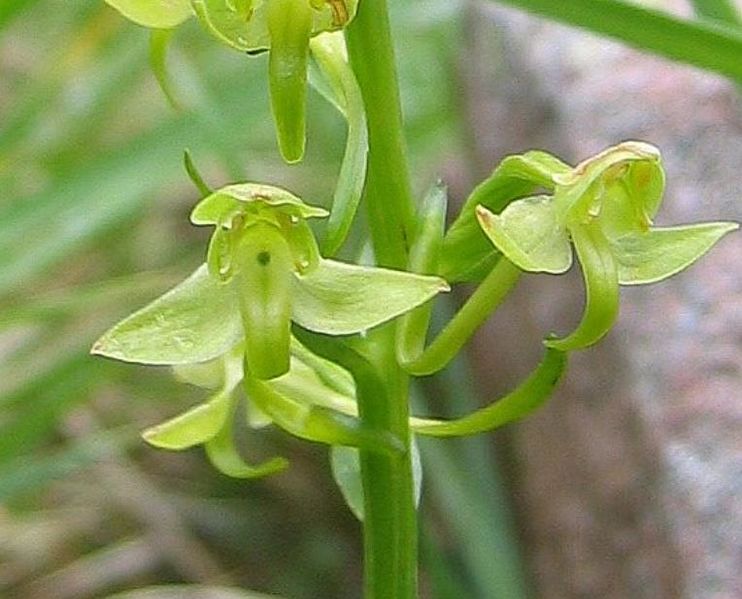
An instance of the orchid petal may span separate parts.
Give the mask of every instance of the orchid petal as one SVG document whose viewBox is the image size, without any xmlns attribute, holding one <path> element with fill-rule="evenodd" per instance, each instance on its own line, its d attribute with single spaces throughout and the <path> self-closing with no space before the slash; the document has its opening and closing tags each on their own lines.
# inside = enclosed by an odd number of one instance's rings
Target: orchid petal
<svg viewBox="0 0 742 599">
<path fill-rule="evenodd" d="M 329 260 L 321 260 L 317 268 L 303 275 L 297 274 L 294 280 L 294 305 L 293 320 L 309 330 L 335 335 L 344 335 L 362 332 L 388 321 L 426 302 L 439 293 L 450 290 L 447 283 L 440 278 L 387 269 L 360 266 Z"/>
<path fill-rule="evenodd" d="M 234 443 L 232 417 L 226 419 L 219 433 L 205 443 L 205 449 L 208 459 L 215 468 L 225 475 L 233 478 L 250 479 L 266 476 L 284 470 L 288 465 L 288 460 L 281 457 L 271 458 L 259 465 L 252 465 L 247 463 L 238 452 Z"/>
<path fill-rule="evenodd" d="M 131 21 L 146 27 L 156 29 L 169 29 L 175 27 L 190 17 L 192 13 L 188 0 L 104 0 L 110 5 Z"/>
<path fill-rule="evenodd" d="M 187 279 L 148 305 L 121 321 L 104 334 L 93 346 L 91 353 L 130 362 L 158 365 L 186 364 L 211 360 L 225 353 L 237 343 L 242 335 L 242 326 L 236 297 L 231 286 L 220 285 L 208 272 L 206 266 L 202 265 Z"/>
<path fill-rule="evenodd" d="M 405 450 L 400 440 L 387 431 L 371 429 L 356 417 L 350 416 L 332 409 L 316 405 L 307 405 L 279 392 L 270 381 L 261 381 L 249 375 L 245 381 L 247 394 L 266 415 L 273 419 L 274 423 L 293 435 L 308 440 L 333 445 L 345 445 L 388 454 L 397 454 Z"/>
<path fill-rule="evenodd" d="M 263 205 L 277 208 L 289 215 L 299 218 L 325 217 L 329 213 L 322 208 L 306 204 L 299 198 L 290 192 L 281 188 L 268 185 L 253 183 L 240 183 L 225 186 L 204 198 L 196 205 L 191 214 L 191 222 L 196 225 L 221 225 L 226 228 L 231 228 L 233 218 L 251 207 L 257 210 Z"/>
<path fill-rule="evenodd" d="M 617 318 L 619 305 L 619 290 L 617 266 L 610 246 L 599 227 L 594 224 L 572 228 L 572 236 L 578 258 L 581 263 L 586 292 L 586 302 L 582 320 L 574 331 L 565 338 L 545 341 L 546 346 L 563 351 L 569 351 L 586 348 L 600 340 L 609 330 Z"/>
<path fill-rule="evenodd" d="M 664 228 L 654 228 L 646 233 L 634 233 L 612 240 L 612 248 L 618 264 L 619 283 L 623 285 L 638 285 L 660 281 L 685 269 L 711 249 L 725 234 L 738 229 L 739 224 L 727 222 L 714 222 Z"/>
<path fill-rule="evenodd" d="M 551 197 L 547 196 L 535 196 L 510 203 L 501 214 L 494 214 L 482 206 L 477 207 L 477 217 L 482 229 L 490 240 L 503 255 L 524 271 L 558 274 L 568 271 L 572 262 L 572 253 L 568 235 L 557 219 L 555 207 Z"/>
<path fill-rule="evenodd" d="M 207 401 L 165 422 L 148 429 L 143 433 L 143 438 L 152 445 L 159 448 L 173 450 L 183 450 L 206 442 L 218 434 L 227 419 L 231 405 L 231 390 L 222 389 Z"/>
<path fill-rule="evenodd" d="M 450 282 L 465 281 L 478 281 L 488 274 L 500 255 L 483 233 L 476 219 L 476 207 L 480 205 L 495 213 L 502 212 L 509 203 L 519 198 L 530 195 L 540 188 L 552 191 L 555 186 L 554 179 L 557 175 L 569 172 L 570 167 L 555 157 L 547 153 L 538 151 L 531 151 L 524 154 L 506 157 L 487 179 L 478 185 L 470 195 L 456 220 L 451 226 L 445 238 L 439 273 Z"/>
<path fill-rule="evenodd" d="M 245 358 L 254 376 L 261 379 L 270 379 L 281 375 L 288 371 L 292 304 L 292 285 L 293 261 L 289 246 L 279 229 L 266 222 L 258 222 L 245 230 L 234 254 L 237 265 L 235 283 L 245 336 Z"/>
</svg>

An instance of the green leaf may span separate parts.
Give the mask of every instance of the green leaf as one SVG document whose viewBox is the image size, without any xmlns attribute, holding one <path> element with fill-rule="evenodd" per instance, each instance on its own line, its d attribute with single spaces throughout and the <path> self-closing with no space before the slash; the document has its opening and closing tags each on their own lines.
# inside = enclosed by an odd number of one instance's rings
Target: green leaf
<svg viewBox="0 0 742 599">
<path fill-rule="evenodd" d="M 288 465 L 288 460 L 281 457 L 274 457 L 257 466 L 252 465 L 247 463 L 238 452 L 234 441 L 232 419 L 231 415 L 225 419 L 222 427 L 215 436 L 206 442 L 205 449 L 208 459 L 215 468 L 225 475 L 233 478 L 248 479 L 263 477 L 284 470 Z"/>
<path fill-rule="evenodd" d="M 361 523 L 364 519 L 364 499 L 359 451 L 355 448 L 340 446 L 333 446 L 330 452 L 332 475 L 339 488 L 348 507 Z M 413 439 L 411 446 L 415 507 L 419 506 L 422 490 L 422 478 L 423 474 L 420 454 L 417 444 Z"/>
<path fill-rule="evenodd" d="M 558 220 L 553 198 L 549 196 L 534 196 L 510 203 L 501 214 L 494 214 L 482 206 L 478 207 L 477 214 L 480 225 L 487 236 L 502 254 L 524 271 L 558 274 L 565 272 L 570 268 L 572 261 L 572 252 L 568 235 Z"/>
<path fill-rule="evenodd" d="M 582 269 L 586 293 L 586 303 L 582 319 L 576 329 L 568 336 L 562 339 L 550 339 L 545 342 L 547 346 L 562 351 L 570 351 L 585 348 L 597 342 L 608 332 L 618 316 L 619 302 L 619 289 L 617 267 L 610 245 L 597 225 L 593 223 L 589 225 L 575 227 L 571 229 L 574 244 Z"/>
<path fill-rule="evenodd" d="M 196 205 L 191 214 L 191 222 L 196 225 L 220 225 L 226 228 L 231 228 L 233 218 L 251 209 L 259 210 L 261 205 L 278 208 L 290 215 L 301 218 L 325 217 L 329 213 L 322 208 L 308 205 L 295 195 L 286 190 L 274 186 L 252 183 L 242 183 L 225 186 L 203 199 Z"/>
<path fill-rule="evenodd" d="M 309 330 L 335 335 L 351 334 L 361 332 L 390 320 L 426 302 L 439 293 L 450 290 L 447 283 L 440 278 L 380 268 L 358 266 L 330 260 L 322 260 L 316 269 L 303 275 L 296 275 L 294 289 L 294 321 Z"/>
<path fill-rule="evenodd" d="M 333 203 L 323 243 L 323 254 L 327 257 L 332 257 L 337 253 L 348 235 L 360 202 L 365 181 L 367 163 L 368 141 L 364 107 L 361 92 L 352 70 L 347 61 L 342 33 L 326 33 L 317 36 L 310 41 L 310 48 L 313 56 L 328 84 L 331 101 L 343 114 L 348 124 L 348 130 L 344 155 L 333 196 Z"/>
<path fill-rule="evenodd" d="M 554 349 L 547 349 L 546 355 L 535 371 L 514 390 L 491 404 L 463 417 L 451 420 L 440 420 L 424 418 L 411 418 L 411 425 L 414 431 L 419 434 L 439 437 L 464 436 L 486 432 L 523 418 L 533 412 L 545 403 L 563 376 L 567 363 L 567 353 Z"/>
<path fill-rule="evenodd" d="M 236 298 L 231 288 L 220 284 L 208 275 L 206 266 L 202 265 L 190 277 L 162 296 L 117 324 L 103 335 L 93 346 L 91 353 L 130 362 L 160 365 L 186 364 L 211 360 L 225 353 L 239 341 L 242 335 L 242 325 Z"/>
<path fill-rule="evenodd" d="M 480 205 L 495 213 L 501 213 L 511 201 L 533 194 L 539 187 L 551 191 L 555 187 L 554 176 L 568 172 L 570 167 L 548 153 L 537 151 L 533 151 L 523 154 L 506 157 L 497 167 L 490 176 L 476 187 L 468 198 L 459 215 L 450 228 L 445 237 L 439 274 L 451 282 L 481 280 L 493 267 L 499 255 L 479 226 L 476 216 L 476 207 Z"/>
<path fill-rule="evenodd" d="M 140 25 L 151 28 L 160 29 L 169 29 L 175 27 L 190 17 L 192 13 L 188 0 L 104 0 L 111 6 L 119 11 L 123 16 Z"/>
<path fill-rule="evenodd" d="M 579 27 L 623 41 L 630 45 L 679 61 L 723 74 L 742 83 L 742 32 L 736 29 L 705 22 L 696 22 L 679 18 L 662 11 L 650 9 L 622 0 L 561 0 L 557 2 L 550 0 L 499 0 L 506 4 L 524 9 L 554 20 Z"/>
<path fill-rule="evenodd" d="M 739 228 L 738 223 L 718 222 L 661 228 L 654 228 L 646 233 L 635 233 L 611 240 L 612 250 L 618 263 L 618 275 L 619 283 L 625 285 L 636 285 L 656 282 L 664 279 L 685 269 L 707 252 L 726 234 Z"/>
</svg>

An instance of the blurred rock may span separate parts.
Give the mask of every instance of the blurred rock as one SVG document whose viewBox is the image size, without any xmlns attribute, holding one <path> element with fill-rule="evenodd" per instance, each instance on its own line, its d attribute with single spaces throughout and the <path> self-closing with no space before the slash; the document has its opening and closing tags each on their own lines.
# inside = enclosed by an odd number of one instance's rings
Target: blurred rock
<svg viewBox="0 0 742 599">
<path fill-rule="evenodd" d="M 739 267 L 742 252 L 742 234 L 731 235 L 689 271 L 655 286 L 623 290 L 620 324 L 601 346 L 573 357 L 571 372 L 560 393 L 548 407 L 508 434 L 517 475 L 515 497 L 528 545 L 527 549 L 539 596 L 550 598 L 662 598 L 729 599 L 742 596 L 742 401 L 742 278 Z M 476 40 L 498 38 L 515 73 L 504 88 L 493 85 L 489 94 L 470 89 L 473 129 L 497 131 L 492 146 L 477 146 L 483 162 L 492 165 L 504 154 L 539 145 L 575 162 L 624 139 L 644 139 L 663 149 L 669 186 L 658 224 L 672 224 L 698 220 L 742 220 L 742 113 L 738 90 L 723 78 L 656 58 L 590 35 L 487 4 L 475 4 L 470 31 Z M 579 275 L 573 272 L 567 277 L 531 277 L 479 340 L 481 384 L 508 386 L 537 359 L 538 339 L 548 330 L 568 331 L 578 317 L 583 294 Z M 508 347 L 508 356 L 492 355 L 492 347 Z M 531 316 L 525 327 L 520 313 L 526 305 Z M 523 126 L 525 120 L 539 124 L 536 132 Z M 489 124 L 486 129 L 477 126 L 480 118 Z"/>
</svg>

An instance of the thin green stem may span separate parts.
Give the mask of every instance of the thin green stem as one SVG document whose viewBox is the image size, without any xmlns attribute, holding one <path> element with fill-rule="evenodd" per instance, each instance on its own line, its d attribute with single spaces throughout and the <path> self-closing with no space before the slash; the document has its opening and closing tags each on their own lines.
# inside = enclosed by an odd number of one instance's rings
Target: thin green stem
<svg viewBox="0 0 742 599">
<path fill-rule="evenodd" d="M 669 58 L 723 74 L 738 82 L 742 82 L 742 32 L 737 28 L 725 27 L 709 21 L 691 21 L 680 19 L 664 12 L 646 8 L 621 0 L 499 0 L 504 4 L 515 6 L 560 22 L 584 28 L 622 41 L 628 44 Z"/>
<path fill-rule="evenodd" d="M 410 186 L 393 47 L 387 10 L 386 0 L 365 0 L 359 4 L 358 14 L 346 33 L 349 58 L 362 92 L 369 130 L 369 153 L 365 196 L 371 233 L 377 260 L 383 266 L 403 268 L 406 264 L 407 244 L 408 235 L 412 228 L 414 208 Z"/>
<path fill-rule="evenodd" d="M 371 341 L 377 348 L 377 371 L 386 373 L 376 383 L 365 388 L 357 386 L 357 397 L 360 418 L 368 425 L 386 429 L 393 432 L 404 441 L 407 451 L 402 457 L 385 456 L 364 450 L 360 454 L 366 519 L 364 525 L 365 573 L 365 594 L 368 599 L 414 599 L 417 595 L 417 527 L 410 448 L 408 378 L 396 365 L 394 358 L 394 327 L 388 327 L 376 333 L 376 339 Z"/>
<path fill-rule="evenodd" d="M 414 517 L 413 487 L 409 454 L 397 455 L 360 450 L 364 500 L 365 588 L 367 598 L 410 599 L 416 596 L 416 552 L 409 546 L 416 538 L 416 523 Z M 388 375 L 390 337 L 394 332 L 392 327 L 385 327 L 372 333 L 364 342 L 364 354 L 337 338 L 315 334 L 294 326 L 294 334 L 299 341 L 317 355 L 341 365 L 353 375 L 360 416 L 366 426 L 389 430 L 395 427 L 402 413 L 399 407 L 407 397 L 408 389 L 406 377 L 400 375 L 392 381 Z"/>
<path fill-rule="evenodd" d="M 367 340 L 368 347 L 374 350 L 374 366 L 385 375 L 381 386 L 385 392 L 361 393 L 358 398 L 360 418 L 369 426 L 387 430 L 403 442 L 407 450 L 402 458 L 382 457 L 366 451 L 360 452 L 366 518 L 364 522 L 365 586 L 367 599 L 414 599 L 417 594 L 417 529 L 410 448 L 409 409 L 409 377 L 396 363 L 394 326 L 390 325 L 374 332 Z M 349 58 L 361 89 L 367 119 L 369 146 L 365 199 L 376 260 L 382 266 L 404 268 L 407 262 L 408 242 L 413 229 L 414 209 L 409 178 L 395 61 L 386 0 L 365 0 L 359 4 L 357 16 L 346 32 Z"/>
<path fill-rule="evenodd" d="M 445 367 L 455 356 L 476 330 L 503 300 L 518 280 L 521 272 L 514 264 L 505 258 L 501 258 L 493 269 L 463 306 L 449 322 L 433 342 L 421 354 L 419 350 L 420 339 L 424 337 L 424 329 L 420 330 L 421 320 L 414 313 L 406 317 L 400 326 L 397 342 L 397 358 L 400 364 L 407 372 L 419 376 L 429 375 Z"/>
</svg>

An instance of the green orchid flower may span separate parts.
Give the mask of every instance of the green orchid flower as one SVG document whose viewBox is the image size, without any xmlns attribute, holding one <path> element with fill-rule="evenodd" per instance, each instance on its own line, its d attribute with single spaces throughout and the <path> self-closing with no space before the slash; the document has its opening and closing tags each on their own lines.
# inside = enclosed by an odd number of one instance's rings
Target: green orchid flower
<svg viewBox="0 0 742 599">
<path fill-rule="evenodd" d="M 191 219 L 194 224 L 215 226 L 205 263 L 181 284 L 112 328 L 94 345 L 93 352 L 126 361 L 154 364 L 187 364 L 207 361 L 219 357 L 243 340 L 247 367 L 255 379 L 271 379 L 286 373 L 289 368 L 290 325 L 292 321 L 310 330 L 335 335 L 350 335 L 364 332 L 423 304 L 449 287 L 442 278 L 380 268 L 359 266 L 322 258 L 306 219 L 326 216 L 324 209 L 308 205 L 286 190 L 266 185 L 245 183 L 227 186 L 204 198 L 193 210 Z"/>
<path fill-rule="evenodd" d="M 608 149 L 569 170 L 560 169 L 549 172 L 553 185 L 552 195 L 537 195 L 512 201 L 498 214 L 481 205 L 476 207 L 476 216 L 483 231 L 500 253 L 524 271 L 557 274 L 567 271 L 572 264 L 572 244 L 581 263 L 586 289 L 586 307 L 580 324 L 568 337 L 546 341 L 548 346 L 565 351 L 584 348 L 595 343 L 605 335 L 617 318 L 619 301 L 619 285 L 638 285 L 660 281 L 685 269 L 713 247 L 725 234 L 738 228 L 735 222 L 713 222 L 671 227 L 653 227 L 652 221 L 661 204 L 665 180 L 659 150 L 647 143 L 628 141 Z"/>
<path fill-rule="evenodd" d="M 290 163 L 301 161 L 305 146 L 307 73 L 310 51 L 310 40 L 321 33 L 339 30 L 346 26 L 355 15 L 358 0 L 106 0 L 106 2 L 135 23 L 153 29 L 151 58 L 154 70 L 168 98 L 177 105 L 166 74 L 165 55 L 169 37 L 161 30 L 170 30 L 195 14 L 204 29 L 221 42 L 239 51 L 253 54 L 269 51 L 269 74 L 271 105 L 277 131 L 280 150 L 285 160 Z"/>
</svg>

